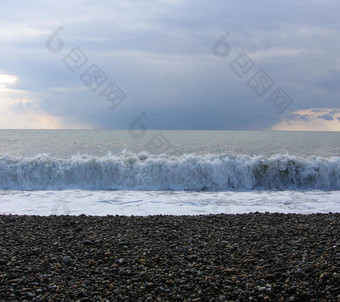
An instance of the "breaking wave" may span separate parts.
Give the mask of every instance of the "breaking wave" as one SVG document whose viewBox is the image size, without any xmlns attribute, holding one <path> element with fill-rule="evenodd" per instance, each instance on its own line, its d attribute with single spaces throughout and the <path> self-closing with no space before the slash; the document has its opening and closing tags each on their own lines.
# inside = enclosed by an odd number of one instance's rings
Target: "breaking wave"
<svg viewBox="0 0 340 302">
<path fill-rule="evenodd" d="M 325 158 L 314 156 L 307 158 L 301 158 L 289 155 L 277 155 L 269 157 L 259 156 L 252 157 L 245 155 L 234 156 L 222 155 L 201 155 L 189 154 L 180 156 L 154 155 L 144 153 L 134 154 L 125 152 L 119 155 L 108 155 L 99 157 L 84 155 L 77 155 L 67 158 L 55 158 L 45 154 L 40 154 L 32 158 L 4 156 L 0 157 L 0 189 L 27 190 L 52 190 L 75 189 L 104 190 L 175 190 L 213 191 L 234 190 L 287 190 L 307 189 L 340 190 L 340 157 Z"/>
</svg>

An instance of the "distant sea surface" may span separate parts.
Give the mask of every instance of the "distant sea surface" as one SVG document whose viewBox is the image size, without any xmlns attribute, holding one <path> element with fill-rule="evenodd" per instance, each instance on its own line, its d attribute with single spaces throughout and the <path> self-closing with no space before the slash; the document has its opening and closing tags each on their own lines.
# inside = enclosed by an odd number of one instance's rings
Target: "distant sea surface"
<svg viewBox="0 0 340 302">
<path fill-rule="evenodd" d="M 0 213 L 49 215 L 53 214 L 126 215 L 181 214 L 240 213 L 260 211 L 295 213 L 338 212 L 340 208 L 340 132 L 286 132 L 264 131 L 160 131 L 141 129 L 131 129 L 126 131 L 110 130 L 0 130 Z"/>
</svg>

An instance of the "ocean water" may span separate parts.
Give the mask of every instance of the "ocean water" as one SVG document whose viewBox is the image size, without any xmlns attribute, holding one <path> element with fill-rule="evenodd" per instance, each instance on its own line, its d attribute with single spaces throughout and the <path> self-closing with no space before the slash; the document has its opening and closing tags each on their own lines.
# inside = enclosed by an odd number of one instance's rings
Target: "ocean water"
<svg viewBox="0 0 340 302">
<path fill-rule="evenodd" d="M 165 214 L 186 215 L 228 213 L 267 212 L 301 213 L 338 212 L 340 208 L 340 132 L 285 132 L 263 131 L 154 131 L 143 129 L 131 129 L 126 131 L 106 130 L 0 130 L 0 214 L 26 214 L 39 215 L 62 214 L 77 215 L 81 214 L 96 215 L 142 215 Z"/>
</svg>

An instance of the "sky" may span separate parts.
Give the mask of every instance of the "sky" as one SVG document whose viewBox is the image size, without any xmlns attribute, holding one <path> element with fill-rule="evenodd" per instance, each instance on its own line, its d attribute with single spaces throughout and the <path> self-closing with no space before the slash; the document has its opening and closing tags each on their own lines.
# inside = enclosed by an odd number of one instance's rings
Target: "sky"
<svg viewBox="0 0 340 302">
<path fill-rule="evenodd" d="M 280 0 L 208 1 L 196 0 L 120 1 L 62 0 L 58 1 L 36 0 L 0 0 L 0 129 L 128 129 L 141 120 L 148 129 L 234 130 L 287 130 L 340 131 L 340 18 L 340 0 Z"/>
</svg>

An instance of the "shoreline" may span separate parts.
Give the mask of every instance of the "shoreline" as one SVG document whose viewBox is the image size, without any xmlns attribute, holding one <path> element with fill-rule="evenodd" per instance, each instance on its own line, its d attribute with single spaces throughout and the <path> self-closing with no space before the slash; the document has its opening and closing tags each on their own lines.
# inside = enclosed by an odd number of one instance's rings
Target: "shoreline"
<svg viewBox="0 0 340 302">
<path fill-rule="evenodd" d="M 28 300 L 33 301 L 66 300 L 95 301 L 161 301 L 340 301 L 340 213 L 313 214 L 251 213 L 247 214 L 228 214 L 189 216 L 169 216 L 165 215 L 149 216 L 54 216 L 0 215 L 0 301 Z"/>
</svg>

